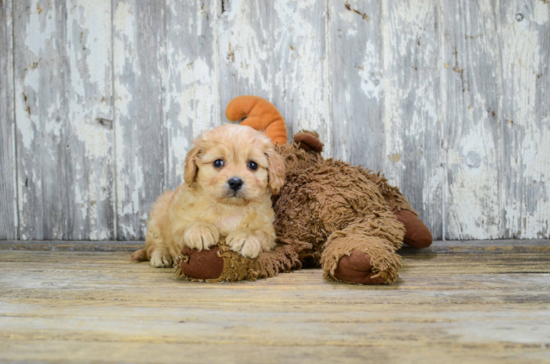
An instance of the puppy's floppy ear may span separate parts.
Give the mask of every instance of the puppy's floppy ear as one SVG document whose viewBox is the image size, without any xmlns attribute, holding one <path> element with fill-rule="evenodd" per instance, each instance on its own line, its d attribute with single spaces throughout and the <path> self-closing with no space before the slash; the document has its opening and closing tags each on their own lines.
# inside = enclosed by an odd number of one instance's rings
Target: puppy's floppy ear
<svg viewBox="0 0 550 364">
<path fill-rule="evenodd" d="M 196 145 L 187 153 L 184 165 L 184 180 L 187 186 L 192 187 L 195 181 L 196 176 L 198 169 L 196 162 L 197 157 L 200 152 L 200 148 Z"/>
<path fill-rule="evenodd" d="M 277 195 L 283 186 L 285 182 L 285 173 L 284 158 L 280 154 L 276 152 L 274 148 L 270 148 L 266 153 L 266 156 L 268 160 L 268 186 L 274 195 Z"/>
</svg>

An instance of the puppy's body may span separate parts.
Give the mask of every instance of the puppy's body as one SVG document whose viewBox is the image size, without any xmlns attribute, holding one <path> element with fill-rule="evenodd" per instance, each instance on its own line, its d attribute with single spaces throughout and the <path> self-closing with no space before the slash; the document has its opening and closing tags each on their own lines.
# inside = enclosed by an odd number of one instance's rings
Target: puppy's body
<svg viewBox="0 0 550 364">
<path fill-rule="evenodd" d="M 236 125 L 224 125 L 202 135 L 188 153 L 185 164 L 185 182 L 174 191 L 166 191 L 155 203 L 151 211 L 148 226 L 145 249 L 135 252 L 131 258 L 135 260 L 150 260 L 151 265 L 158 267 L 171 266 L 175 258 L 184 246 L 201 250 L 217 244 L 220 236 L 226 237 L 226 243 L 234 250 L 247 257 L 254 258 L 262 251 L 270 250 L 275 244 L 275 234 L 273 226 L 274 213 L 271 204 L 271 195 L 278 192 L 284 182 L 284 167 L 282 157 L 275 152 L 269 138 L 249 127 Z"/>
</svg>

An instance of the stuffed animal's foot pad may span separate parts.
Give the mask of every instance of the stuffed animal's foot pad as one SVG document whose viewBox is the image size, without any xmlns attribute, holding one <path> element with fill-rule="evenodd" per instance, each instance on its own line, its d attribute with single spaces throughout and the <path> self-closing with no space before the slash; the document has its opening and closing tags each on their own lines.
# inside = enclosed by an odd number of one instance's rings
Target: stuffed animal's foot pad
<svg viewBox="0 0 550 364">
<path fill-rule="evenodd" d="M 343 256 L 339 261 L 337 267 L 334 272 L 335 277 L 347 282 L 369 285 L 384 284 L 384 277 L 380 276 L 372 278 L 375 274 L 372 270 L 371 257 L 367 254 L 358 250 L 353 250 L 349 256 Z"/>
<path fill-rule="evenodd" d="M 202 250 L 192 249 L 188 247 L 184 247 L 181 252 L 183 258 L 180 263 L 181 271 L 188 277 L 196 279 L 216 279 L 220 277 L 224 267 L 224 260 L 218 254 L 219 249 L 216 245 L 209 250 Z"/>
<path fill-rule="evenodd" d="M 433 242 L 433 238 L 430 231 L 424 223 L 414 214 L 409 211 L 403 210 L 394 213 L 398 221 L 399 221 L 404 225 L 406 232 L 404 240 L 404 243 L 410 246 L 418 249 L 423 248 L 429 247 Z"/>
</svg>

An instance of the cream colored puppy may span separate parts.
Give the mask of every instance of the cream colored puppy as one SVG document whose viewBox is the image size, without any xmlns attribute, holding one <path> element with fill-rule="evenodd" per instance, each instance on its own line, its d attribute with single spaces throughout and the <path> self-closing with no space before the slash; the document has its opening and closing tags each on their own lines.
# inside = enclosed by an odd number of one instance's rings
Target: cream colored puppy
<svg viewBox="0 0 550 364">
<path fill-rule="evenodd" d="M 187 154 L 184 167 L 184 183 L 174 191 L 166 191 L 153 205 L 148 224 L 145 248 L 132 254 L 132 260 L 150 260 L 151 265 L 157 267 L 171 266 L 184 246 L 201 250 L 218 244 L 220 236 L 226 237 L 226 243 L 233 250 L 248 258 L 255 258 L 263 251 L 267 251 L 275 247 L 275 234 L 273 226 L 274 212 L 272 208 L 271 195 L 277 194 L 284 183 L 284 162 L 282 157 L 275 151 L 269 138 L 250 127 L 238 125 L 223 125 L 203 134 L 194 142 L 194 146 Z"/>
</svg>

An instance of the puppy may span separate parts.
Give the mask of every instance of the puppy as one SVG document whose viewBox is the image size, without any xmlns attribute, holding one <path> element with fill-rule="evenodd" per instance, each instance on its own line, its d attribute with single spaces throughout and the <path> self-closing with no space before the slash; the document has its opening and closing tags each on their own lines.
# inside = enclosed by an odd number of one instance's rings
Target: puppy
<svg viewBox="0 0 550 364">
<path fill-rule="evenodd" d="M 184 183 L 174 191 L 167 191 L 153 204 L 148 224 L 145 248 L 133 253 L 131 259 L 140 261 L 149 260 L 153 267 L 164 267 L 171 266 L 184 246 L 201 250 L 218 244 L 220 236 L 226 237 L 226 244 L 233 250 L 249 258 L 255 258 L 263 251 L 267 251 L 275 247 L 275 233 L 273 225 L 274 214 L 271 201 L 271 194 L 277 194 L 284 183 L 284 160 L 275 150 L 269 138 L 250 127 L 238 125 L 223 125 L 203 134 L 194 142 L 194 146 L 187 154 L 184 167 Z"/>
</svg>

